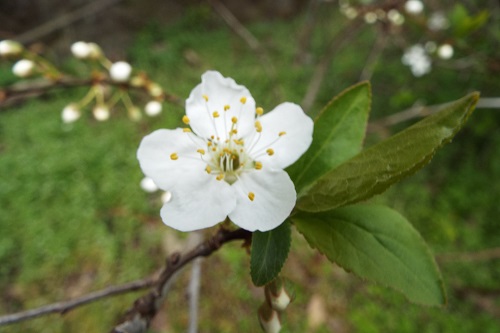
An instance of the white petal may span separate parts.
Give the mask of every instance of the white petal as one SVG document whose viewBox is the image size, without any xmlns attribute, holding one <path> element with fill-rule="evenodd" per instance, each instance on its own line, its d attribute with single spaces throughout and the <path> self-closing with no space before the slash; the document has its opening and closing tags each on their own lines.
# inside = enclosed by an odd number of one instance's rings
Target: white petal
<svg viewBox="0 0 500 333">
<path fill-rule="evenodd" d="M 249 153 L 255 160 L 262 162 L 264 166 L 276 167 L 282 169 L 294 163 L 309 147 L 312 141 L 313 125 L 312 119 L 305 114 L 300 106 L 292 103 L 287 102 L 279 105 L 272 111 L 262 116 L 259 120 L 262 126 L 262 130 L 257 144 L 253 147 Z M 274 155 L 270 156 L 265 151 L 270 148 L 274 151 Z M 281 132 L 287 133 L 280 137 Z"/>
<path fill-rule="evenodd" d="M 219 72 L 213 71 L 208 71 L 202 75 L 202 82 L 194 88 L 186 102 L 186 114 L 190 120 L 191 127 L 195 133 L 204 138 L 208 138 L 212 136 L 219 137 L 223 140 L 225 140 L 232 124 L 231 119 L 236 116 L 238 120 L 236 127 L 239 137 L 248 135 L 254 130 L 255 102 L 248 89 L 241 85 L 238 85 L 232 78 L 224 78 Z M 219 117 L 214 119 L 213 113 L 218 111 Z M 244 104 L 239 100 L 243 97 L 247 99 Z M 225 105 L 230 107 L 226 112 L 224 109 Z"/>
<path fill-rule="evenodd" d="M 200 154 L 195 151 L 201 147 L 203 141 L 191 133 L 187 133 L 180 129 L 171 130 L 161 129 L 150 134 L 143 138 L 138 150 L 137 155 L 141 168 L 146 176 L 152 178 L 156 185 L 164 190 L 171 190 L 177 183 L 181 183 L 192 176 L 192 174 L 205 173 L 206 163 L 201 159 Z M 176 160 L 172 160 L 171 155 L 175 153 L 179 158 Z M 200 146 L 197 146 L 196 142 L 200 142 Z"/>
<path fill-rule="evenodd" d="M 194 174 L 181 184 L 177 184 L 176 188 L 171 190 L 171 198 L 162 208 L 160 214 L 164 223 L 171 227 L 181 231 L 191 231 L 211 227 L 218 223 L 223 221 L 234 208 L 236 204 L 234 190 L 229 184 L 224 181 L 218 181 L 215 177 L 204 172 L 200 172 Z"/>
<path fill-rule="evenodd" d="M 242 228 L 251 231 L 257 230 L 262 231 L 272 230 L 278 226 L 288 217 L 294 206 L 296 201 L 296 192 L 293 183 L 286 172 L 282 170 L 265 170 L 263 169 L 242 174 L 237 182 L 231 186 L 236 189 L 237 199 L 237 204 L 235 209 L 229 215 L 230 219 L 236 224 Z M 253 202 L 248 198 L 249 191 L 255 195 Z"/>
</svg>

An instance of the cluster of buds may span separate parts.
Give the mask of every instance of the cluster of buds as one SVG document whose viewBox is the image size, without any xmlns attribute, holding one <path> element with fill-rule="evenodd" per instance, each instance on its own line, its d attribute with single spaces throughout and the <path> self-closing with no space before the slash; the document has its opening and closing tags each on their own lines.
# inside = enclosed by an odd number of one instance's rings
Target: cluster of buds
<svg viewBox="0 0 500 333">
<path fill-rule="evenodd" d="M 16 60 L 12 68 L 13 74 L 21 78 L 27 78 L 35 74 L 42 74 L 49 78 L 58 78 L 60 75 L 59 71 L 46 60 L 34 53 L 26 49 L 23 45 L 16 41 L 10 40 L 0 41 L 0 57 L 2 58 Z"/>
<path fill-rule="evenodd" d="M 265 333 L 276 333 L 280 332 L 282 325 L 282 314 L 293 300 L 294 296 L 293 288 L 288 281 L 280 277 L 278 277 L 264 287 L 265 294 L 265 301 L 259 309 L 258 313 L 260 325 Z"/>
<path fill-rule="evenodd" d="M 71 52 L 75 58 L 84 61 L 88 61 L 99 64 L 103 71 L 94 71 L 93 76 L 97 79 L 86 96 L 79 103 L 72 103 L 64 108 L 61 115 L 63 122 L 70 123 L 79 119 L 81 114 L 82 109 L 95 100 L 95 104 L 92 110 L 92 114 L 97 121 L 105 121 L 109 119 L 110 115 L 110 111 L 118 102 L 122 102 L 130 118 L 135 121 L 142 119 L 142 110 L 133 103 L 129 93 L 130 88 L 137 88 L 145 90 L 152 99 L 152 100 L 145 105 L 144 113 L 149 116 L 157 116 L 162 112 L 163 90 L 159 85 L 151 81 L 142 73 L 136 73 L 130 64 L 124 61 L 112 62 L 106 57 L 100 46 L 95 43 L 82 41 L 78 41 L 71 45 Z M 111 89 L 116 86 L 118 89 Z"/>
</svg>

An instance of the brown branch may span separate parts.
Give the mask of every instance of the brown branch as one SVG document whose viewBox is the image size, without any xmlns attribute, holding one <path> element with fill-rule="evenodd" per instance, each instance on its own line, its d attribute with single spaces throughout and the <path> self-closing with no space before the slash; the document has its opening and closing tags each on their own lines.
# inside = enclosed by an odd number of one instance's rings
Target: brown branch
<svg viewBox="0 0 500 333">
<path fill-rule="evenodd" d="M 7 315 L 0 316 L 0 326 L 19 322 L 35 318 L 41 316 L 56 313 L 64 314 L 78 307 L 97 301 L 101 299 L 119 295 L 151 287 L 155 284 L 157 279 L 152 277 L 147 278 L 116 286 L 112 286 L 102 290 L 90 293 L 81 297 L 72 300 L 54 303 L 34 309 L 29 310 Z"/>
<path fill-rule="evenodd" d="M 318 0 L 310 0 L 305 19 L 305 21 L 299 34 L 298 43 L 294 60 L 295 65 L 302 65 L 306 64 L 310 54 L 310 49 L 312 38 L 313 33 L 318 22 L 317 18 L 322 1 Z"/>
<path fill-rule="evenodd" d="M 0 110 L 3 108 L 14 105 L 23 101 L 28 98 L 38 97 L 46 94 L 54 90 L 89 86 L 97 84 L 107 85 L 120 87 L 124 89 L 143 91 L 147 93 L 146 86 L 138 87 L 133 86 L 128 83 L 117 83 L 104 77 L 88 78 L 79 78 L 67 76 L 57 80 L 43 79 L 18 83 L 4 88 L 0 88 Z M 175 105 L 182 106 L 183 104 L 180 98 L 174 95 L 166 93 L 159 97 L 166 101 Z"/>
<path fill-rule="evenodd" d="M 496 247 L 498 248 L 493 248 L 479 251 L 475 252 L 461 253 L 454 253 L 438 254 L 436 257 L 438 261 L 442 263 L 449 262 L 462 262 L 481 261 L 496 260 L 500 259 L 500 247 Z"/>
<path fill-rule="evenodd" d="M 28 44 L 39 40 L 43 37 L 74 23 L 88 16 L 98 13 L 105 13 L 105 9 L 118 3 L 123 0 L 97 0 L 72 12 L 64 14 L 22 34 L 13 38 L 14 39 L 24 44 Z"/>
<path fill-rule="evenodd" d="M 277 81 L 277 72 L 266 50 L 259 41 L 232 13 L 220 0 L 209 0 L 209 2 L 214 9 L 234 32 L 247 43 L 251 50 L 254 51 L 260 61 L 270 77 L 273 80 L 276 97 L 280 100 L 283 95 L 281 88 Z"/>
<path fill-rule="evenodd" d="M 220 248 L 225 243 L 236 240 L 244 240 L 248 242 L 250 240 L 252 233 L 242 229 L 238 229 L 234 231 L 229 231 L 225 229 L 221 229 L 211 238 L 205 241 L 197 246 L 189 252 L 184 254 L 174 254 L 167 259 L 166 266 L 154 288 L 151 292 L 136 300 L 131 309 L 128 310 L 121 322 L 114 327 L 111 331 L 113 333 L 142 333 L 146 332 L 152 320 L 162 305 L 170 286 L 171 278 L 178 273 L 181 268 L 196 258 L 209 256 Z"/>
</svg>

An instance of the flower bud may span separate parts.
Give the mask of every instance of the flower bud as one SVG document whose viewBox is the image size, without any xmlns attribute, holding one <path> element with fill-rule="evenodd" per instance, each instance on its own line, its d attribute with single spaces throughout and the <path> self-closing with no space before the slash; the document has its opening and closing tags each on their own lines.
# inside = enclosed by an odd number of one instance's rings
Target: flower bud
<svg viewBox="0 0 500 333">
<path fill-rule="evenodd" d="M 89 56 L 89 59 L 93 59 L 94 60 L 98 59 L 103 56 L 103 54 L 102 50 L 99 45 L 95 44 L 97 43 L 89 42 L 91 43 L 87 43 L 90 50 Z"/>
<path fill-rule="evenodd" d="M 163 93 L 163 89 L 158 84 L 154 83 L 150 83 L 147 87 L 148 93 L 153 97 L 160 97 Z"/>
<path fill-rule="evenodd" d="M 120 82 L 126 82 L 129 80 L 131 72 L 132 72 L 132 68 L 129 63 L 122 61 L 120 61 L 113 64 L 112 65 L 109 71 L 110 72 L 110 76 L 113 81 Z"/>
<path fill-rule="evenodd" d="M 147 177 L 145 177 L 141 180 L 140 185 L 141 189 L 148 193 L 152 193 L 157 191 L 159 189 L 158 187 L 151 178 Z"/>
<path fill-rule="evenodd" d="M 19 43 L 15 41 L 9 40 L 2 40 L 4 41 L 0 41 L 0 56 L 5 57 L 14 57 L 18 56 L 22 53 L 23 49 L 23 46 Z"/>
<path fill-rule="evenodd" d="M 12 69 L 13 73 L 17 76 L 23 78 L 28 77 L 34 73 L 35 65 L 36 64 L 32 61 L 27 59 L 22 59 L 15 63 Z"/>
<path fill-rule="evenodd" d="M 90 55 L 91 51 L 91 48 L 88 43 L 81 41 L 77 42 L 76 42 L 71 45 L 71 51 L 74 56 L 79 59 L 88 59 Z"/>
<path fill-rule="evenodd" d="M 278 277 L 265 286 L 265 293 L 266 299 L 270 306 L 275 310 L 280 312 L 284 311 L 287 307 L 294 299 L 294 294 L 290 285 L 287 281 L 279 277 Z"/>
<path fill-rule="evenodd" d="M 61 114 L 62 121 L 65 123 L 70 123 L 74 122 L 80 118 L 81 114 L 79 108 L 74 104 L 68 104 L 63 110 Z"/>
<path fill-rule="evenodd" d="M 281 323 L 279 313 L 273 310 L 266 301 L 258 310 L 259 321 L 262 328 L 266 333 L 276 333 L 280 332 L 281 328 Z"/>
<path fill-rule="evenodd" d="M 449 44 L 443 44 L 438 48 L 437 53 L 440 58 L 445 60 L 449 59 L 453 56 L 454 52 L 454 51 L 453 47 Z"/>
<path fill-rule="evenodd" d="M 138 121 L 142 118 L 142 114 L 139 108 L 134 106 L 130 108 L 129 107 L 128 112 L 129 118 L 133 121 Z"/>
<path fill-rule="evenodd" d="M 101 105 L 97 105 L 99 106 L 94 107 L 93 112 L 94 118 L 99 121 L 104 121 L 108 120 L 110 115 L 109 109 L 107 106 Z"/>
<path fill-rule="evenodd" d="M 145 107 L 145 112 L 147 115 L 152 117 L 155 116 L 159 115 L 162 111 L 162 104 L 158 101 L 153 100 L 153 101 L 148 102 Z"/>
</svg>

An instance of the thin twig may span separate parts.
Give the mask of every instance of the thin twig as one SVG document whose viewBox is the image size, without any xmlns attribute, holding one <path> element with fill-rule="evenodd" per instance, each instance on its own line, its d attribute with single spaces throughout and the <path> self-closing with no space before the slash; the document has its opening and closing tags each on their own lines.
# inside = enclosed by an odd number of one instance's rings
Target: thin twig
<svg viewBox="0 0 500 333">
<path fill-rule="evenodd" d="M 203 258 L 199 257 L 194 260 L 192 265 L 190 282 L 188 287 L 189 305 L 189 322 L 188 333 L 197 333 L 198 329 L 198 318 L 199 296 L 200 292 L 201 270 L 201 265 Z M 196 239 L 196 243 L 200 243 L 201 234 L 198 232 L 194 232 L 190 234 Z"/>
<path fill-rule="evenodd" d="M 460 262 L 483 261 L 496 260 L 500 259 L 500 247 L 492 248 L 475 252 L 461 253 L 454 253 L 438 254 L 436 257 L 438 261 L 442 263 L 449 262 Z"/>
<path fill-rule="evenodd" d="M 129 90 L 139 90 L 147 92 L 145 87 L 136 87 L 127 83 L 117 83 L 104 77 L 88 78 L 77 78 L 67 76 L 57 80 L 52 80 L 44 79 L 18 83 L 4 88 L 0 88 L 0 110 L 7 107 L 23 101 L 28 98 L 37 97 L 48 93 L 54 90 L 88 86 L 99 84 L 121 87 L 121 88 Z M 183 106 L 181 99 L 174 95 L 165 92 L 161 97 L 168 102 L 179 106 Z"/>
<path fill-rule="evenodd" d="M 364 67 L 361 73 L 359 81 L 365 81 L 370 80 L 372 76 L 377 63 L 387 44 L 388 36 L 387 32 L 382 29 L 378 29 L 376 39 L 374 43 L 371 51 L 367 59 Z"/>
<path fill-rule="evenodd" d="M 39 40 L 45 36 L 74 23 L 88 16 L 100 13 L 105 13 L 105 9 L 118 3 L 123 0 L 96 0 L 72 12 L 64 14 L 58 17 L 52 19 L 45 23 L 22 34 L 13 38 L 14 39 L 24 44 L 28 44 Z"/>
<path fill-rule="evenodd" d="M 116 286 L 112 286 L 99 291 L 94 292 L 72 300 L 54 303 L 34 309 L 29 310 L 7 315 L 0 316 L 0 326 L 19 322 L 54 313 L 64 314 L 78 307 L 106 298 L 143 289 L 149 288 L 155 284 L 157 278 L 149 277 L 147 278 Z"/>
<path fill-rule="evenodd" d="M 235 33 L 245 41 L 252 51 L 254 51 L 269 76 L 273 81 L 273 86 L 275 90 L 276 98 L 280 99 L 283 95 L 281 87 L 277 81 L 277 72 L 266 50 L 259 41 L 232 13 L 220 0 L 208 0 L 214 9 Z"/>
<path fill-rule="evenodd" d="M 310 47 L 312 39 L 312 35 L 318 22 L 317 16 L 318 16 L 321 0 L 310 0 L 306 14 L 305 21 L 299 34 L 297 47 L 294 61 L 295 65 L 302 65 L 306 63 L 310 53 Z"/>
<path fill-rule="evenodd" d="M 113 333 L 145 333 L 155 315 L 162 305 L 170 286 L 172 277 L 179 272 L 180 269 L 190 262 L 199 257 L 203 257 L 208 256 L 219 249 L 225 243 L 236 240 L 249 240 L 252 234 L 251 232 L 241 229 L 230 231 L 223 229 L 219 229 L 219 231 L 211 238 L 201 243 L 188 253 L 182 254 L 174 254 L 168 258 L 166 266 L 160 277 L 160 278 L 153 291 L 135 301 L 131 309 L 125 315 L 121 322 L 110 331 Z"/>
</svg>

